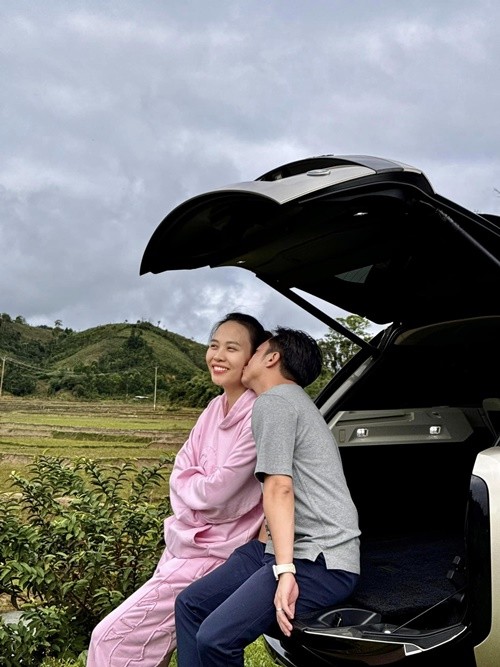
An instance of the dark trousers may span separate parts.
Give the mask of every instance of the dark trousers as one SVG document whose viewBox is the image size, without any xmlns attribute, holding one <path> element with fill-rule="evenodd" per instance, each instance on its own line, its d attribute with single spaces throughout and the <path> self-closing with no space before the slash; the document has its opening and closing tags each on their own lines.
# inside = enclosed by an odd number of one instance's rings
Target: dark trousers
<svg viewBox="0 0 500 667">
<path fill-rule="evenodd" d="M 244 667 L 244 648 L 264 633 L 277 628 L 274 601 L 277 583 L 272 570 L 274 556 L 264 553 L 265 545 L 256 539 L 234 551 L 226 562 L 207 575 L 191 584 L 177 596 L 175 607 L 178 667 Z M 296 616 L 324 607 L 340 603 L 352 593 L 358 580 L 358 575 L 340 570 L 327 570 L 322 555 L 314 562 L 302 559 L 294 559 L 297 572 L 296 577 L 299 588 L 299 595 L 296 605 Z"/>
</svg>

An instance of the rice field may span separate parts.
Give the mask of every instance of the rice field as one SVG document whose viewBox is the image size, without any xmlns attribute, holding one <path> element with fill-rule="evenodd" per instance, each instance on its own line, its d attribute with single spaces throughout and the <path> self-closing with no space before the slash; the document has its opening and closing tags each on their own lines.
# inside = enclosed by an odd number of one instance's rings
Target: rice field
<svg viewBox="0 0 500 667">
<path fill-rule="evenodd" d="M 11 398 L 0 397 L 0 492 L 10 490 L 9 476 L 12 470 L 22 473 L 37 455 L 45 455 L 72 458 L 83 457 L 92 458 L 103 462 L 136 461 L 139 466 L 155 461 L 168 452 L 176 452 L 182 445 L 201 410 L 160 406 L 138 401 L 100 403 Z"/>
</svg>

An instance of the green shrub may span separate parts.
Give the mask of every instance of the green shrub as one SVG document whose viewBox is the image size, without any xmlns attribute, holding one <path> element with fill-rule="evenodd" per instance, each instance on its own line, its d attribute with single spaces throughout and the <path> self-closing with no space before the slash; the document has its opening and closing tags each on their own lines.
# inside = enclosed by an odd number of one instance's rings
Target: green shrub
<svg viewBox="0 0 500 667">
<path fill-rule="evenodd" d="M 166 457 L 154 466 L 138 470 L 131 462 L 120 465 L 104 465 L 85 458 L 73 461 L 43 456 L 30 465 L 28 479 L 12 473 L 13 482 L 19 493 L 0 495 L 0 592 L 10 595 L 14 607 L 23 609 L 23 622 L 11 625 L 0 623 L 0 664 L 6 667 L 39 666 L 46 657 L 73 660 L 87 647 L 91 631 L 98 622 L 151 576 L 163 548 L 162 534 L 163 520 L 170 512 L 168 497 L 158 505 L 151 501 L 153 488 L 163 481 L 173 459 Z"/>
</svg>

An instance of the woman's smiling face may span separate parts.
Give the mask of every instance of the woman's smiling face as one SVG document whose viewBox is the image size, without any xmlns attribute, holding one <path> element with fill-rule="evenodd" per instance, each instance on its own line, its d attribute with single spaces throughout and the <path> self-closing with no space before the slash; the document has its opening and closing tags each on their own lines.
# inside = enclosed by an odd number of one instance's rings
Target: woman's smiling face
<svg viewBox="0 0 500 667">
<path fill-rule="evenodd" d="M 241 378 L 244 367 L 252 355 L 250 336 L 246 327 L 234 321 L 226 321 L 216 329 L 210 342 L 206 354 L 206 361 L 213 382 L 227 391 L 242 388 Z"/>
</svg>

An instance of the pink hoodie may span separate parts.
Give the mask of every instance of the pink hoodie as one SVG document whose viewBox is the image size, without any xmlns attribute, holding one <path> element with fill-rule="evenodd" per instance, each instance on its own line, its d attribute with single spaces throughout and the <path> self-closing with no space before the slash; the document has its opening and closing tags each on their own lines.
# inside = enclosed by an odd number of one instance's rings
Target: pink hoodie
<svg viewBox="0 0 500 667">
<path fill-rule="evenodd" d="M 226 559 L 233 550 L 256 536 L 263 520 L 261 485 L 254 476 L 256 450 L 251 431 L 251 412 L 256 395 L 248 389 L 237 401 L 224 418 L 224 410 L 227 400 L 224 394 L 213 399 L 200 416 L 188 439 L 177 455 L 170 479 L 170 497 L 173 514 L 165 520 L 164 529 L 165 542 L 170 553 L 179 558 L 213 556 Z"/>
</svg>

